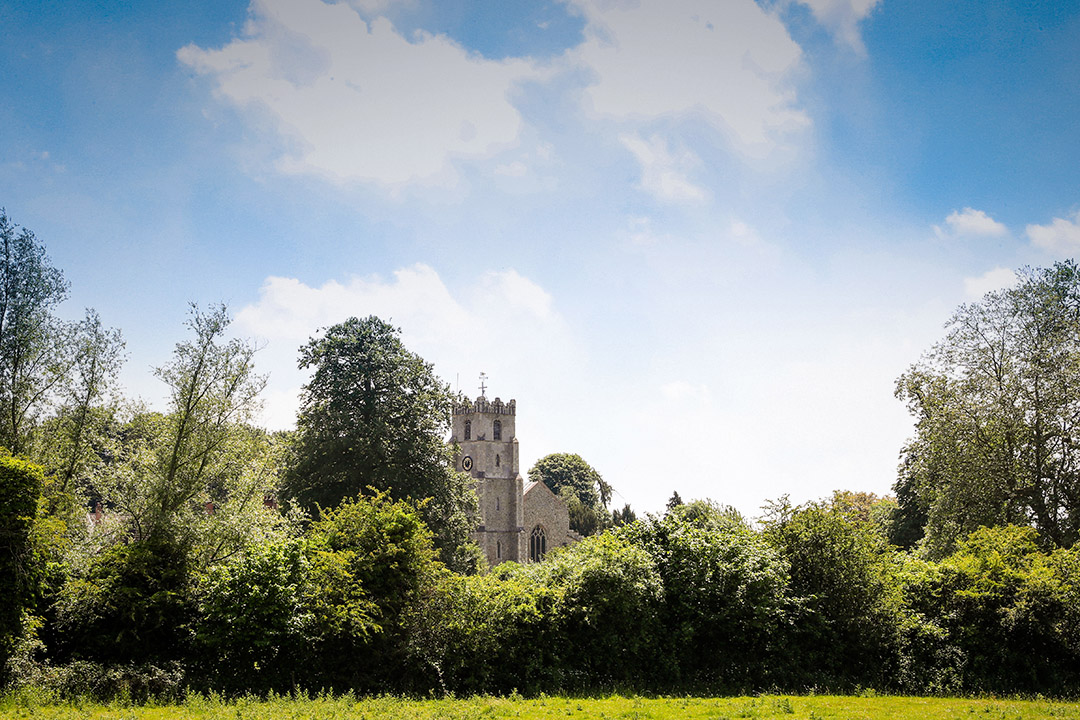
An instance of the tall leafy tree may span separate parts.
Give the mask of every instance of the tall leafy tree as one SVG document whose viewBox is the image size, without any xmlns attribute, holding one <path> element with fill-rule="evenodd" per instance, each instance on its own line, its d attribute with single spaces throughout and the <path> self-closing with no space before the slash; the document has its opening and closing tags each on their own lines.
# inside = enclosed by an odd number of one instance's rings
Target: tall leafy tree
<svg viewBox="0 0 1080 720">
<path fill-rule="evenodd" d="M 285 491 L 310 510 L 333 507 L 372 488 L 389 493 L 394 498 L 423 502 L 422 515 L 433 531 L 441 560 L 457 570 L 475 569 L 477 553 L 468 536 L 476 520 L 476 499 L 466 476 L 453 470 L 451 451 L 444 440 L 449 430 L 452 395 L 448 386 L 435 375 L 432 366 L 403 345 L 397 328 L 373 316 L 363 319 L 352 318 L 324 330 L 321 337 L 312 338 L 300 351 L 300 367 L 313 369 L 311 379 L 304 388 L 296 436 L 295 461 L 286 478 Z"/>
<path fill-rule="evenodd" d="M 896 491 L 901 504 L 897 517 L 904 522 L 926 515 L 926 543 L 937 556 L 947 554 L 955 542 L 980 526 L 1012 523 L 1034 526 L 1047 543 L 1066 548 L 1080 539 L 1080 267 L 1071 259 L 1045 269 L 1027 269 L 1019 272 L 1017 286 L 989 294 L 979 302 L 961 306 L 948 323 L 948 335 L 898 380 L 896 393 L 916 418 L 916 435 L 905 448 Z"/>
<path fill-rule="evenodd" d="M 608 526 L 613 521 L 606 508 L 611 498 L 612 488 L 595 469 L 577 454 L 567 453 L 555 453 L 546 456 L 537 461 L 529 471 L 529 480 L 542 483 L 566 501 L 570 515 L 570 529 L 583 535 L 592 535 Z"/>
<path fill-rule="evenodd" d="M 114 386 L 124 358 L 123 352 L 125 345 L 119 330 L 104 327 L 96 311 L 88 309 L 83 320 L 73 326 L 70 375 L 58 392 L 59 405 L 55 414 L 41 434 L 38 453 L 58 477 L 60 491 L 66 491 L 99 460 L 94 453 L 95 440 L 99 439 L 107 422 L 112 418 L 115 408 L 106 404 L 107 395 Z"/>
<path fill-rule="evenodd" d="M 52 315 L 53 308 L 66 297 L 68 286 L 61 272 L 50 264 L 43 247 L 30 230 L 15 226 L 0 208 L 0 444 L 17 453 L 23 452 L 28 444 L 31 425 L 54 391 L 65 378 L 69 367 L 68 329 Z"/>
</svg>

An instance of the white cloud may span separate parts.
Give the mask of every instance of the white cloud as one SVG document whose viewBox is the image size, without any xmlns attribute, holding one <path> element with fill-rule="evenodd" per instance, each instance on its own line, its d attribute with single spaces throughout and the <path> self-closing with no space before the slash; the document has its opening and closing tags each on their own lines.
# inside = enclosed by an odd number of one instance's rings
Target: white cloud
<svg viewBox="0 0 1080 720">
<path fill-rule="evenodd" d="M 296 369 L 297 349 L 320 329 L 353 317 L 376 315 L 402 329 L 402 338 L 408 348 L 434 364 L 436 372 L 453 385 L 458 372 L 468 375 L 464 389 L 471 392 L 473 375 L 483 370 L 503 386 L 538 399 L 544 395 L 543 383 L 568 371 L 576 351 L 562 318 L 554 308 L 551 296 L 540 286 L 511 269 L 483 273 L 461 291 L 451 291 L 432 267 L 418 265 L 395 272 L 392 278 L 353 278 L 346 282 L 329 281 L 315 288 L 293 278 L 270 277 L 262 284 L 258 301 L 239 310 L 234 321 L 238 334 L 260 338 L 268 344 L 256 359 L 262 371 L 270 371 L 270 384 L 265 400 L 264 421 L 272 428 L 287 427 L 294 422 L 300 385 L 306 381 L 306 374 Z"/>
<path fill-rule="evenodd" d="M 882 0 L 797 0 L 802 4 L 810 8 L 818 22 L 830 31 L 839 40 L 845 43 L 861 54 L 865 52 L 858 26 Z"/>
<path fill-rule="evenodd" d="M 410 39 L 399 34 L 388 19 L 376 17 L 368 22 L 349 4 L 328 4 L 320 0 L 253 0 L 244 35 L 217 50 L 188 45 L 177 52 L 179 61 L 213 80 L 217 97 L 268 119 L 287 147 L 277 164 L 282 172 L 315 174 L 336 182 L 363 181 L 392 186 L 414 181 L 447 182 L 454 177 L 452 165 L 455 158 L 485 157 L 517 143 L 522 120 L 507 96 L 520 80 L 536 75 L 533 66 L 525 60 L 491 61 L 470 53 L 446 37 L 421 33 Z M 386 2 L 360 2 L 368 12 L 385 7 Z"/>
<path fill-rule="evenodd" d="M 1056 218 L 1048 225 L 1041 225 L 1031 224 L 1026 227 L 1026 234 L 1034 245 L 1050 252 L 1057 254 L 1071 255 L 1080 252 L 1080 212 L 1076 212 L 1072 220 Z"/>
<path fill-rule="evenodd" d="M 986 293 L 1007 288 L 1013 285 L 1016 280 L 1015 272 L 1007 268 L 996 268 L 986 272 L 982 276 L 965 278 L 963 282 L 965 296 L 973 300 L 981 299 Z"/>
<path fill-rule="evenodd" d="M 731 138 L 736 147 L 752 156 L 768 151 L 786 134 L 809 123 L 805 114 L 794 108 L 795 96 L 788 84 L 788 73 L 798 66 L 802 52 L 776 16 L 762 9 L 754 0 L 728 0 L 718 3 L 707 0 L 642 0 L 638 2 L 611 2 L 607 0 L 572 0 L 587 20 L 586 40 L 574 53 L 576 60 L 591 70 L 595 79 L 585 92 L 593 112 L 622 121 L 642 121 L 699 114 Z"/>
<path fill-rule="evenodd" d="M 1008 230 L 1005 225 L 995 220 L 983 211 L 967 207 L 960 211 L 954 211 L 946 217 L 945 222 L 948 227 L 947 231 L 939 226 L 934 226 L 934 230 L 938 237 L 944 239 L 951 237 L 1002 237 L 1008 235 Z"/>
<path fill-rule="evenodd" d="M 646 140 L 637 135 L 625 134 L 619 137 L 623 145 L 632 152 L 642 168 L 641 188 L 664 202 L 700 202 L 706 199 L 705 191 L 691 182 L 687 177 L 687 171 L 701 164 L 699 158 L 688 150 L 673 154 L 669 149 L 667 143 L 662 137 L 655 135 Z"/>
</svg>

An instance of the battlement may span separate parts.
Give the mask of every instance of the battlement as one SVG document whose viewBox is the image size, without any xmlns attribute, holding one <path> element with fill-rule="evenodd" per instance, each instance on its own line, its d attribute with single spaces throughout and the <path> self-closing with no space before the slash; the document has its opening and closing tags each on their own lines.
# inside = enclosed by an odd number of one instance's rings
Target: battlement
<svg viewBox="0 0 1080 720">
<path fill-rule="evenodd" d="M 504 404 L 498 397 L 492 401 L 488 401 L 484 396 L 480 396 L 473 402 L 467 402 L 459 404 L 455 404 L 452 409 L 453 416 L 480 413 L 507 415 L 516 415 L 516 400 L 512 399 L 509 402 Z"/>
</svg>

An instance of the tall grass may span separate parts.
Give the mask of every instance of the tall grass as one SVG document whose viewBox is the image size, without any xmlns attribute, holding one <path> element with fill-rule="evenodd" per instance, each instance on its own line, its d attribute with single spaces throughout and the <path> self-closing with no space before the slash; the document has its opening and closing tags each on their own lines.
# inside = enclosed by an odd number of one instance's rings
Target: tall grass
<svg viewBox="0 0 1080 720">
<path fill-rule="evenodd" d="M 390 696 L 358 698 L 350 694 L 343 695 L 246 697 L 226 699 L 216 695 L 189 694 L 182 703 L 162 705 L 151 703 L 139 706 L 121 697 L 108 705 L 75 700 L 59 701 L 39 693 L 24 691 L 0 696 L 0 719 L 69 720 L 428 720 L 565 720 L 569 719 L 630 720 L 662 719 L 731 720 L 742 718 L 797 720 L 1080 720 L 1080 704 L 1034 699 L 875 697 L 829 696 L 772 696 L 717 698 L 569 697 L 483 697 L 418 700 Z"/>
</svg>

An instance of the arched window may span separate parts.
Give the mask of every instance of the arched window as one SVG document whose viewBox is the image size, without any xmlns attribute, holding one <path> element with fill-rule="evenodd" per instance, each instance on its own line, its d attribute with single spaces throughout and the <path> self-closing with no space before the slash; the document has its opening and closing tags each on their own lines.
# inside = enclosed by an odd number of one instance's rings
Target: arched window
<svg viewBox="0 0 1080 720">
<path fill-rule="evenodd" d="M 495 420 L 493 426 L 493 440 L 501 440 L 501 420 Z"/>
<path fill-rule="evenodd" d="M 496 454 L 495 462 L 495 466 L 498 467 L 500 466 L 500 455 Z"/>
<path fill-rule="evenodd" d="M 532 531 L 530 538 L 530 546 L 529 555 L 530 561 L 537 562 L 541 561 L 546 553 L 546 535 L 542 526 L 538 525 Z"/>
<path fill-rule="evenodd" d="M 464 427 L 464 440 L 471 440 L 471 421 L 466 420 Z"/>
</svg>

